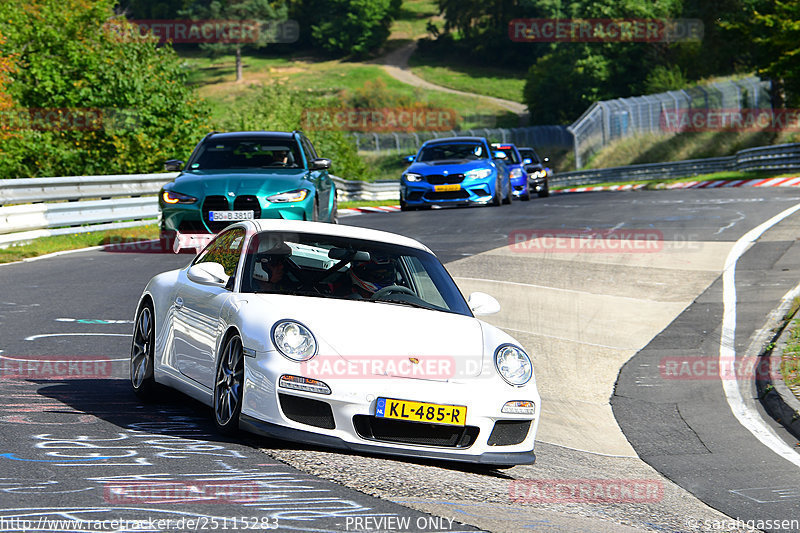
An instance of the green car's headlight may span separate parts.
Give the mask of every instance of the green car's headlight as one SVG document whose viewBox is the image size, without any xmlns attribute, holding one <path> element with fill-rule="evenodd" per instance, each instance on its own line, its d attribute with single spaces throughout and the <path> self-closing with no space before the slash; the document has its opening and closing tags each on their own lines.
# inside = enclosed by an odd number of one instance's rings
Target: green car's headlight
<svg viewBox="0 0 800 533">
<path fill-rule="evenodd" d="M 197 202 L 197 198 L 184 194 L 172 191 L 163 191 L 162 195 L 162 199 L 164 203 L 169 204 L 192 204 Z"/>
<path fill-rule="evenodd" d="M 504 380 L 511 385 L 517 386 L 521 386 L 527 383 L 533 377 L 533 367 L 529 357 L 521 348 L 510 344 L 504 344 L 497 348 L 494 355 L 495 365 L 499 373 Z"/>
<path fill-rule="evenodd" d="M 309 191 L 304 189 L 300 189 L 292 191 L 277 194 L 267 197 L 266 200 L 272 203 L 276 203 L 299 202 L 304 200 L 307 196 Z"/>
<path fill-rule="evenodd" d="M 277 322 L 272 330 L 272 340 L 275 346 L 282 355 L 294 361 L 301 362 L 311 359 L 316 354 L 317 348 L 316 340 L 310 330 L 300 323 L 292 320 L 285 320 Z"/>
<path fill-rule="evenodd" d="M 466 178 L 471 179 L 484 179 L 488 177 L 492 174 L 492 169 L 487 168 L 483 169 L 477 169 L 469 171 L 465 173 Z"/>
</svg>

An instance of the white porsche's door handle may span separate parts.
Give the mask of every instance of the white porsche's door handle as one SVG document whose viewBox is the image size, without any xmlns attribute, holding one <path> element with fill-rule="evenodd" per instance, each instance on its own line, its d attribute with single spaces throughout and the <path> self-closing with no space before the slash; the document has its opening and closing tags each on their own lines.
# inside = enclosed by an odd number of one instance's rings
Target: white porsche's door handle
<svg viewBox="0 0 800 533">
<path fill-rule="evenodd" d="M 175 306 L 177 309 L 181 309 L 183 306 L 183 300 L 181 297 L 177 297 L 175 301 Z"/>
</svg>

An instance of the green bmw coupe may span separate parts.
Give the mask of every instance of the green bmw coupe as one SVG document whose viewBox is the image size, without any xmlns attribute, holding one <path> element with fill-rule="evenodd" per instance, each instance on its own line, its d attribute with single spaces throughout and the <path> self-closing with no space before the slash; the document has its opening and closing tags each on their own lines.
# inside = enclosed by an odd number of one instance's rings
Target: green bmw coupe
<svg viewBox="0 0 800 533">
<path fill-rule="evenodd" d="M 181 171 L 180 175 L 161 189 L 159 196 L 161 219 L 160 225 L 162 246 L 170 248 L 179 234 L 217 233 L 232 222 L 249 219 L 277 219 L 337 222 L 337 198 L 335 185 L 328 172 L 331 165 L 330 159 L 319 158 L 310 140 L 301 132 L 278 132 L 256 131 L 252 132 L 210 133 L 199 143 L 186 163 L 176 160 L 166 161 L 165 168 L 169 171 Z"/>
</svg>

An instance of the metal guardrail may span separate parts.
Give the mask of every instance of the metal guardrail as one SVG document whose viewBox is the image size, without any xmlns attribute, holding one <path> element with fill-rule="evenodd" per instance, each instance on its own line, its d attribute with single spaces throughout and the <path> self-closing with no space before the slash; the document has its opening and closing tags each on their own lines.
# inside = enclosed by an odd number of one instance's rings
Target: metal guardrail
<svg viewBox="0 0 800 533">
<path fill-rule="evenodd" d="M 157 194 L 162 186 L 176 177 L 179 173 L 66 177 L 0 180 L 0 247 L 45 236 L 79 233 L 136 226 L 155 223 L 159 214 Z M 398 182 L 380 182 L 370 183 L 346 180 L 331 176 L 337 187 L 339 201 L 360 200 L 389 200 L 398 198 Z"/>
<path fill-rule="evenodd" d="M 732 156 L 681 161 L 666 163 L 656 163 L 577 171 L 559 174 L 552 179 L 551 184 L 558 186 L 573 186 L 622 181 L 646 180 L 659 178 L 666 179 L 688 177 L 725 171 L 762 171 L 777 172 L 800 170 L 800 142 L 773 146 L 744 149 Z"/>
<path fill-rule="evenodd" d="M 157 193 L 163 184 L 175 177 L 177 173 L 160 174 L 42 178 L 30 179 L 0 180 L 0 246 L 28 240 L 43 236 L 105 230 L 154 223 L 158 215 Z M 552 186 L 574 186 L 607 182 L 688 177 L 728 170 L 781 172 L 800 169 L 800 143 L 743 149 L 733 156 L 570 172 L 557 175 L 550 180 Z M 387 200 L 398 199 L 399 185 L 397 181 L 373 182 L 348 181 L 334 176 L 340 201 L 355 200 Z"/>
</svg>

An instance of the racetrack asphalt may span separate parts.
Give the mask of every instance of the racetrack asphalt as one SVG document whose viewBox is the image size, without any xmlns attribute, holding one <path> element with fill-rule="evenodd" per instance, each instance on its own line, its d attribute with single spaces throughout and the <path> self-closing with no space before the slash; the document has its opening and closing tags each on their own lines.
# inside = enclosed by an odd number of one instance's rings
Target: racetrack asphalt
<svg viewBox="0 0 800 533">
<path fill-rule="evenodd" d="M 702 431 L 689 435 L 668 410 L 652 409 L 670 399 L 632 388 L 637 396 L 619 393 L 626 386 L 636 386 L 639 376 L 626 371 L 663 336 L 676 347 L 719 343 L 719 276 L 729 249 L 744 233 L 800 200 L 799 190 L 718 190 L 571 194 L 492 208 L 455 209 L 350 217 L 344 223 L 393 231 L 419 239 L 438 254 L 464 290 L 484 289 L 495 294 L 506 309 L 487 321 L 508 329 L 534 357 L 544 409 L 536 465 L 486 473 L 444 465 L 337 453 L 245 436 L 233 441 L 212 435 L 206 408 L 175 393 L 156 406 L 140 406 L 122 380 L 127 371 L 131 323 L 134 307 L 142 287 L 153 273 L 186 265 L 190 256 L 92 251 L 0 267 L 0 357 L 73 356 L 114 359 L 111 376 L 69 380 L 0 379 L 2 395 L 2 519 L 17 516 L 27 507 L 35 517 L 72 504 L 102 517 L 128 506 L 126 516 L 143 515 L 145 508 L 174 517 L 187 513 L 233 517 L 259 508 L 283 516 L 282 527 L 345 531 L 344 517 L 381 515 L 455 518 L 490 531 L 600 531 L 699 531 L 698 522 L 726 519 L 694 496 L 742 520 L 769 517 L 761 511 L 781 509 L 784 517 L 795 513 L 798 499 L 785 498 L 770 509 L 751 504 L 743 487 L 737 460 L 747 460 L 750 473 L 781 473 L 770 450 L 754 445 L 752 436 L 727 418 L 714 382 L 662 384 L 660 394 L 673 394 L 683 386 L 703 391 L 683 401 L 713 445 L 740 453 L 718 453 L 714 464 L 707 453 L 691 453 Z M 740 349 L 797 277 L 787 239 L 794 231 L 780 224 L 741 259 L 739 327 L 736 339 Z M 514 252 L 508 234 L 524 229 L 587 229 L 642 229 L 663 234 L 663 245 L 657 253 L 626 254 Z M 262 488 L 270 472 L 285 479 L 269 486 L 270 508 L 263 501 L 208 503 L 193 501 L 141 504 L 129 497 L 148 493 L 125 490 L 124 481 L 207 479 L 231 483 L 230 472 L 247 473 Z M 664 490 L 657 499 L 611 503 L 514 501 L 512 482 L 582 480 L 648 480 Z M 310 519 L 289 518 L 297 495 L 308 502 L 330 501 L 332 508 Z M 668 455 L 654 445 L 666 435 L 689 451 Z M 613 414 L 608 404 L 620 366 L 632 356 L 617 385 Z M 774 278 L 763 273 L 764 267 L 789 268 Z M 627 397 L 638 398 L 618 413 Z M 786 477 L 798 472 L 784 466 Z"/>
</svg>

